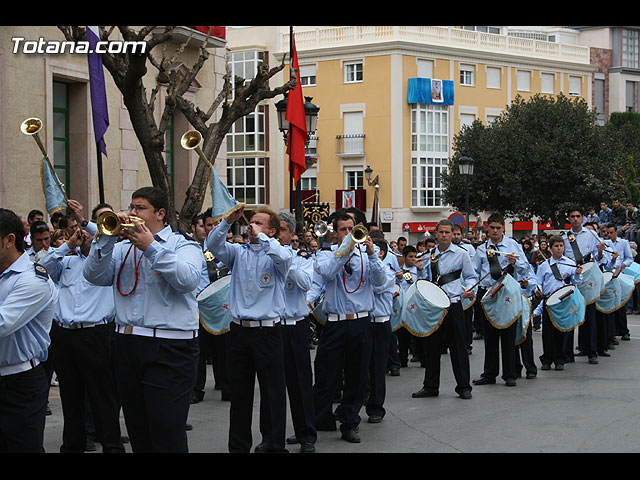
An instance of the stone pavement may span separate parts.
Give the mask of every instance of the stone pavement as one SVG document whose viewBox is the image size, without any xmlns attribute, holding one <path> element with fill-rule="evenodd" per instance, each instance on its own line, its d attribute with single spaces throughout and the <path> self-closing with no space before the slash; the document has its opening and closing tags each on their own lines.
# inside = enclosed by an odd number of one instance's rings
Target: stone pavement
<svg viewBox="0 0 640 480">
<path fill-rule="evenodd" d="M 640 315 L 629 315 L 628 321 L 632 341 L 620 342 L 609 358 L 600 358 L 599 365 L 589 365 L 585 357 L 576 357 L 576 363 L 567 364 L 564 371 L 538 371 L 537 378 L 528 380 L 520 378 L 516 387 L 507 387 L 500 378 L 495 385 L 474 386 L 472 400 L 461 400 L 454 391 L 454 382 L 448 353 L 442 356 L 440 396 L 433 398 L 412 399 L 411 394 L 421 388 L 424 371 L 417 363 L 412 363 L 397 377 L 387 377 L 386 416 L 381 424 L 369 424 L 363 408 L 360 429 L 361 444 L 351 444 L 341 440 L 339 432 L 318 432 L 317 453 L 573 453 L 640 452 Z M 194 427 L 188 433 L 190 453 L 227 453 L 229 403 L 220 401 L 220 391 L 214 390 L 210 367 L 204 400 L 190 407 L 189 422 Z M 51 387 L 50 404 L 53 414 L 46 419 L 45 450 L 49 453 L 58 453 L 62 434 L 62 417 L 58 388 Z M 472 380 L 481 376 L 483 362 L 483 341 L 474 341 L 473 353 L 470 358 Z M 254 444 L 259 443 L 258 416 L 259 394 L 256 387 L 254 418 Z M 541 330 L 533 333 L 535 359 L 541 354 Z M 289 451 L 297 453 L 297 446 L 289 446 Z M 293 435 L 293 430 L 290 424 L 286 434 Z"/>
</svg>

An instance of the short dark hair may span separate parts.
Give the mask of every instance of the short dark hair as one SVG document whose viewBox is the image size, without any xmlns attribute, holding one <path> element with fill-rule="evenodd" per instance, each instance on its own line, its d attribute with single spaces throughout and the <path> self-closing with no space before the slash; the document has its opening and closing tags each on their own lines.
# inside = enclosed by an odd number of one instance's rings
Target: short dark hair
<svg viewBox="0 0 640 480">
<path fill-rule="evenodd" d="M 353 214 L 355 218 L 355 224 L 362 224 L 366 226 L 367 222 L 365 214 L 359 209 L 355 207 L 349 207 L 344 210 L 349 214 Z"/>
<path fill-rule="evenodd" d="M 0 208 L 0 238 L 4 238 L 8 235 L 13 233 L 15 237 L 15 244 L 16 248 L 20 253 L 24 252 L 24 235 L 25 237 L 23 221 L 12 210 Z"/>
<path fill-rule="evenodd" d="M 612 229 L 617 230 L 617 227 L 615 223 L 609 223 L 604 227 L 608 229 L 610 228 L 614 228 Z"/>
<path fill-rule="evenodd" d="M 413 246 L 412 245 L 408 245 L 404 247 L 402 252 L 403 256 L 407 256 L 408 254 L 412 252 L 417 253 L 417 249 Z"/>
<path fill-rule="evenodd" d="M 385 257 L 388 252 L 388 246 L 387 241 L 375 239 L 377 240 L 373 240 L 373 243 L 380 248 L 380 250 L 384 251 L 385 255 Z"/>
<path fill-rule="evenodd" d="M 487 224 L 495 223 L 499 223 L 503 225 L 505 224 L 505 222 L 504 218 L 501 214 L 497 213 L 494 213 L 489 216 L 487 220 Z"/>
<path fill-rule="evenodd" d="M 96 205 L 92 210 L 91 215 L 91 220 L 95 222 L 97 219 L 97 211 L 101 209 L 107 208 L 113 211 L 113 207 L 109 204 L 104 202 L 101 202 Z"/>
<path fill-rule="evenodd" d="M 30 227 L 30 232 L 31 236 L 32 236 L 37 233 L 42 233 L 46 231 L 50 231 L 49 226 L 46 222 L 37 220 L 39 221 L 37 221 L 33 222 Z"/>
<path fill-rule="evenodd" d="M 169 202 L 167 193 L 159 187 L 143 187 L 133 192 L 132 199 L 137 198 L 143 198 L 149 201 L 150 204 L 154 207 L 154 211 L 158 211 L 160 208 L 165 209 L 165 213 L 168 209 Z M 165 215 L 166 218 L 166 212 Z"/>
<path fill-rule="evenodd" d="M 61 218 L 64 217 L 64 214 L 58 210 L 51 215 L 51 222 L 54 223 L 58 223 Z"/>
<path fill-rule="evenodd" d="M 438 231 L 439 227 L 442 226 L 450 226 L 452 229 L 453 232 L 453 227 L 454 225 L 452 221 L 448 219 L 443 219 L 439 221 L 436 226 L 435 231 Z"/>
<path fill-rule="evenodd" d="M 563 243 L 564 245 L 564 238 L 559 235 L 553 235 L 549 238 L 548 243 L 551 248 L 554 244 L 559 243 Z"/>
<path fill-rule="evenodd" d="M 577 205 L 573 205 L 569 207 L 568 212 L 569 216 L 571 213 L 572 212 L 576 211 L 579 212 L 583 217 L 584 215 L 584 210 L 581 206 Z"/>
<path fill-rule="evenodd" d="M 27 219 L 30 223 L 37 215 L 44 217 L 44 215 L 42 211 L 36 209 L 29 211 Z"/>
</svg>

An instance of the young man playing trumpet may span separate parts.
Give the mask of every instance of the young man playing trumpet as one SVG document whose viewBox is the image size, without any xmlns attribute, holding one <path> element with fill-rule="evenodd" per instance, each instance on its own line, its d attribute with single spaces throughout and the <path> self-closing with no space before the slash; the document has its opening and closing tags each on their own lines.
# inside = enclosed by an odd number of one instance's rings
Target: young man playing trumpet
<svg viewBox="0 0 640 480">
<path fill-rule="evenodd" d="M 335 430 L 336 426 L 331 404 L 344 367 L 344 388 L 338 416 L 342 439 L 355 444 L 361 440 L 356 431 L 360 422 L 359 412 L 363 404 L 372 347 L 370 315 L 374 308 L 374 298 L 373 287 L 381 286 L 385 283 L 384 267 L 376 252 L 371 238 L 367 235 L 363 242 L 354 244 L 349 241 L 355 224 L 353 217 L 340 210 L 333 219 L 333 229 L 337 237 L 337 244 L 329 250 L 321 250 L 315 255 L 314 272 L 321 276 L 325 289 L 324 310 L 327 314 L 327 321 L 324 326 L 317 350 L 315 361 L 314 403 L 316 411 L 316 425 L 318 430 Z"/>
<path fill-rule="evenodd" d="M 188 412 L 197 369 L 199 312 L 195 294 L 200 281 L 204 259 L 202 250 L 198 243 L 165 225 L 165 217 L 168 206 L 168 199 L 165 192 L 155 187 L 145 187 L 133 192 L 129 214 L 135 216 L 133 223 L 129 223 L 130 217 L 122 212 L 117 214 L 121 224 L 130 225 L 111 235 L 99 233 L 93 243 L 84 268 L 84 277 L 94 285 L 113 286 L 116 318 L 115 353 L 116 374 L 126 426 L 134 452 L 188 452 L 186 429 Z M 118 242 L 118 234 L 122 234 L 123 240 Z"/>
</svg>

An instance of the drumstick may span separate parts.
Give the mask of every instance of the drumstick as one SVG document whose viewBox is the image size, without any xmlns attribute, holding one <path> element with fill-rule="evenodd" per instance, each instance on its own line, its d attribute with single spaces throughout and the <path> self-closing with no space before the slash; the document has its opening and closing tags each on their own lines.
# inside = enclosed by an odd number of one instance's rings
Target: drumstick
<svg viewBox="0 0 640 480">
<path fill-rule="evenodd" d="M 472 290 L 482 282 L 491 272 L 489 272 L 484 276 L 475 284 L 471 287 L 465 290 Z"/>
<path fill-rule="evenodd" d="M 586 229 L 589 230 L 599 243 L 605 247 L 604 251 L 608 252 L 609 253 L 617 253 L 614 251 L 608 250 L 606 247 L 608 246 L 603 242 L 601 240 L 596 234 L 594 231 L 588 228 Z"/>
<path fill-rule="evenodd" d="M 493 254 L 513 255 L 515 257 L 519 257 L 519 255 L 514 253 L 505 252 L 497 250 L 490 250 L 494 252 Z"/>
</svg>

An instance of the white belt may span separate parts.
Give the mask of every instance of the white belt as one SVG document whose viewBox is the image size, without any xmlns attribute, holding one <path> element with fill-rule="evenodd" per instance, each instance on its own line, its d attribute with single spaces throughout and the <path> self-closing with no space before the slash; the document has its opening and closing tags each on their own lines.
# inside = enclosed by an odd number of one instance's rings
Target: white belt
<svg viewBox="0 0 640 480">
<path fill-rule="evenodd" d="M 31 369 L 35 367 L 40 363 L 38 359 L 34 358 L 34 359 L 17 364 L 0 367 L 0 376 L 6 376 L 15 374 L 23 372 Z"/>
<path fill-rule="evenodd" d="M 118 333 L 128 335 L 136 335 L 148 337 L 171 339 L 190 339 L 197 338 L 198 334 L 198 330 L 190 330 L 186 331 L 151 328 L 137 326 L 123 325 L 116 325 L 116 332 Z"/>
<path fill-rule="evenodd" d="M 358 312 L 360 313 L 346 314 L 331 314 L 331 313 L 327 315 L 327 320 L 330 321 L 336 321 L 349 320 L 359 318 L 363 318 L 369 316 L 369 312 Z"/>
<path fill-rule="evenodd" d="M 253 320 L 245 319 L 233 318 L 233 322 L 244 327 L 272 327 L 280 322 L 280 318 L 276 318 L 260 320 Z"/>
<path fill-rule="evenodd" d="M 372 315 L 371 320 L 371 322 L 374 323 L 383 323 L 389 321 L 390 317 L 391 316 L 379 316 L 373 317 Z"/>
<path fill-rule="evenodd" d="M 296 325 L 297 322 L 305 319 L 303 318 L 305 317 L 301 317 L 297 318 L 285 318 L 281 319 L 281 322 L 285 325 Z"/>
<path fill-rule="evenodd" d="M 83 322 L 71 324 L 66 324 L 56 321 L 56 322 L 61 328 L 70 329 L 80 329 L 94 327 L 100 325 L 105 325 L 110 321 L 107 319 L 103 319 L 97 322 L 91 323 Z"/>
</svg>

